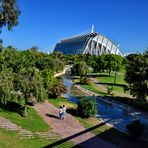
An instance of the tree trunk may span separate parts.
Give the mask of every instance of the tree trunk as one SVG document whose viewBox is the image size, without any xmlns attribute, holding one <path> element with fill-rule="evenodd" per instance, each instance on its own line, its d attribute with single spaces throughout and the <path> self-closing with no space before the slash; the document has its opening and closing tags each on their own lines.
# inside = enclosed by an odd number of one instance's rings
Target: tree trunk
<svg viewBox="0 0 148 148">
<path fill-rule="evenodd" d="M 109 77 L 111 75 L 111 71 L 109 69 Z"/>
<path fill-rule="evenodd" d="M 115 72 L 114 83 L 115 84 L 116 84 L 117 72 Z"/>
</svg>

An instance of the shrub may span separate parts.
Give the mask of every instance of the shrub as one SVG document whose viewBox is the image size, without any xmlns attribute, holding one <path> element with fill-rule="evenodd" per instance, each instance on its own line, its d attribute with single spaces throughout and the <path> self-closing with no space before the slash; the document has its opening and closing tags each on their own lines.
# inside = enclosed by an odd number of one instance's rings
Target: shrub
<svg viewBox="0 0 148 148">
<path fill-rule="evenodd" d="M 133 122 L 131 123 L 126 126 L 128 131 L 129 131 L 130 134 L 132 138 L 136 139 L 140 136 L 142 135 L 144 128 L 140 121 L 141 120 L 133 120 L 135 121 L 131 121 Z"/>
<path fill-rule="evenodd" d="M 66 87 L 63 83 L 59 81 L 58 83 L 48 87 L 48 96 L 51 97 L 56 98 L 62 94 L 66 93 L 67 91 Z"/>
<path fill-rule="evenodd" d="M 108 85 L 107 89 L 107 93 L 111 95 L 113 95 L 113 87 L 109 87 Z"/>
<path fill-rule="evenodd" d="M 96 102 L 95 99 L 91 98 L 84 98 L 80 99 L 80 101 L 78 103 L 78 110 L 81 116 L 87 118 L 93 116 L 95 116 L 97 112 L 96 106 Z"/>
<path fill-rule="evenodd" d="M 90 80 L 86 77 L 84 77 L 80 79 L 80 83 L 83 84 L 89 84 L 90 82 Z"/>
</svg>

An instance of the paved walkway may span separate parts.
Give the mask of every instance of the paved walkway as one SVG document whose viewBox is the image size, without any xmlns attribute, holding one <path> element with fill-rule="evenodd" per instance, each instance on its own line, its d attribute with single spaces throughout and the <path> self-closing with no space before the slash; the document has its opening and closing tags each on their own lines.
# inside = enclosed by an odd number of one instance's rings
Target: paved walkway
<svg viewBox="0 0 148 148">
<path fill-rule="evenodd" d="M 66 72 L 71 66 L 67 65 L 68 66 L 65 66 L 64 70 L 61 72 L 55 74 L 54 77 L 59 77 L 65 74 Z"/>
<path fill-rule="evenodd" d="M 78 121 L 73 117 L 69 114 L 66 114 L 66 116 L 64 120 L 59 120 L 58 115 L 58 113 L 59 109 L 48 103 L 48 101 L 43 102 L 45 103 L 38 104 L 34 107 L 38 113 L 42 116 L 47 123 L 52 127 L 53 131 L 54 132 L 58 134 L 63 138 L 63 143 L 65 138 L 65 141 L 71 140 L 72 141 L 77 145 L 81 146 L 85 148 L 113 148 L 118 147 L 114 145 L 105 141 L 91 133 L 92 132 L 88 132 L 92 129 L 86 129 L 80 125 Z M 102 125 L 98 125 L 96 126 L 100 126 Z"/>
</svg>

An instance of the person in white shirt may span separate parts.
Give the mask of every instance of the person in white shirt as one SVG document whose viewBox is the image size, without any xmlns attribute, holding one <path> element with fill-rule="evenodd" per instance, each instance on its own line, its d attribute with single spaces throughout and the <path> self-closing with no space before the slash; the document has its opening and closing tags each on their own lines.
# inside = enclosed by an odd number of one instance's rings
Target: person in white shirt
<svg viewBox="0 0 148 148">
<path fill-rule="evenodd" d="M 65 118 L 66 109 L 65 105 L 63 105 L 63 109 L 62 120 Z"/>
<path fill-rule="evenodd" d="M 61 120 L 63 117 L 62 113 L 63 115 L 63 109 L 61 105 L 59 108 L 59 119 Z"/>
</svg>

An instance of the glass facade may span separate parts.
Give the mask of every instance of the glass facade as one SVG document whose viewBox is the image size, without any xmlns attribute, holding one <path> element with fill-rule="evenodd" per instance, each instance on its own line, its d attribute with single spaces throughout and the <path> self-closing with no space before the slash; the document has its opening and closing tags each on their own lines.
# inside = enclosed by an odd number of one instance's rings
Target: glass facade
<svg viewBox="0 0 148 148">
<path fill-rule="evenodd" d="M 57 43 L 55 47 L 54 52 L 59 51 L 63 52 L 63 54 L 88 54 L 88 53 L 92 55 L 93 54 L 97 55 L 106 54 L 112 53 L 121 55 L 121 54 L 117 45 L 115 44 L 109 39 L 102 35 L 95 32 L 91 33 L 90 33 L 69 38 L 59 41 L 59 43 Z"/>
</svg>

